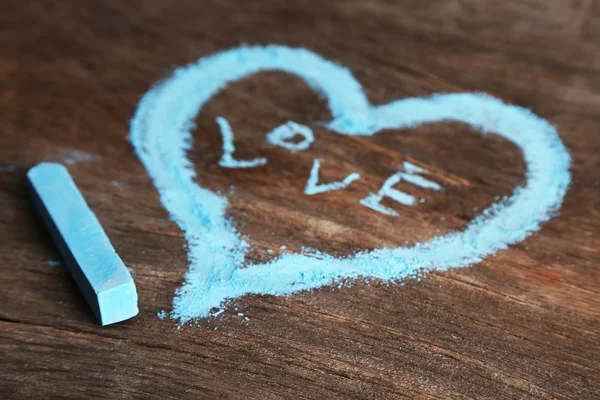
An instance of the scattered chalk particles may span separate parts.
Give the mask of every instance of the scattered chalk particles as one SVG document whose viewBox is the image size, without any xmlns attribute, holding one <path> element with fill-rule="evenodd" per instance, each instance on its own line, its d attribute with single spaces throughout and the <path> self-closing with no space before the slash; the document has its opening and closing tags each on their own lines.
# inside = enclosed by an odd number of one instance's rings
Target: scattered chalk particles
<svg viewBox="0 0 600 400">
<path fill-rule="evenodd" d="M 506 104 L 485 94 L 469 93 L 437 94 L 424 98 L 409 98 L 378 106 L 370 105 L 360 85 L 347 69 L 305 49 L 271 45 L 264 47 L 240 47 L 202 58 L 196 62 L 175 70 L 172 76 L 151 88 L 143 97 L 131 122 L 130 140 L 158 190 L 162 202 L 172 218 L 185 233 L 188 244 L 189 269 L 183 286 L 177 291 L 169 316 L 182 322 L 219 313 L 226 301 L 249 293 L 283 295 L 333 284 L 342 280 L 371 277 L 392 281 L 409 276 L 420 270 L 459 268 L 478 262 L 485 257 L 522 240 L 534 232 L 559 209 L 570 182 L 570 158 L 556 131 L 547 121 L 520 107 Z M 471 222 L 465 230 L 433 238 L 427 242 L 408 247 L 388 248 L 359 252 L 340 258 L 314 251 L 297 254 L 286 252 L 268 263 L 241 268 L 249 245 L 234 228 L 226 216 L 228 202 L 224 195 L 215 193 L 194 182 L 196 172 L 186 153 L 193 147 L 191 131 L 195 117 L 209 100 L 230 83 L 265 70 L 278 70 L 293 74 L 303 79 L 327 100 L 333 119 L 323 124 L 330 130 L 345 135 L 371 136 L 384 129 L 402 129 L 444 121 L 462 122 L 483 134 L 494 133 L 512 141 L 522 150 L 527 165 L 525 185 L 516 188 L 511 196 L 492 205 Z M 289 134 L 283 131 L 272 135 L 272 141 Z M 223 119 L 219 121 L 223 128 L 228 129 Z M 263 163 L 261 159 L 249 162 Z"/>
</svg>

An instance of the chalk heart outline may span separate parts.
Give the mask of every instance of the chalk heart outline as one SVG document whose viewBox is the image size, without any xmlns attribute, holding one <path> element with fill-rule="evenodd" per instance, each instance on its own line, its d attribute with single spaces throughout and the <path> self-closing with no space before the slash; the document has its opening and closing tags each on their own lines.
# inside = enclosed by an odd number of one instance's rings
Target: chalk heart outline
<svg viewBox="0 0 600 400">
<path fill-rule="evenodd" d="M 208 316 L 228 300 L 247 294 L 285 295 L 330 284 L 341 278 L 375 277 L 386 281 L 403 278 L 419 270 L 443 270 L 471 265 L 496 252 L 522 240 L 539 229 L 541 223 L 551 218 L 559 209 L 570 182 L 570 156 L 554 128 L 545 120 L 524 109 L 479 93 L 438 94 L 425 98 L 409 98 L 378 106 L 371 105 L 364 94 L 361 86 L 347 69 L 305 49 L 272 45 L 235 48 L 202 58 L 196 62 L 175 70 L 172 76 L 158 83 L 144 95 L 131 122 L 130 140 L 152 179 L 170 216 L 186 234 L 190 264 L 185 282 L 175 296 L 171 317 L 183 322 Z M 509 198 L 486 209 L 463 230 L 451 233 L 411 247 L 387 248 L 359 252 L 340 259 L 324 253 L 302 254 L 285 254 L 268 263 L 242 268 L 245 254 L 249 246 L 232 226 L 226 215 L 227 199 L 195 183 L 196 172 L 186 153 L 192 146 L 193 121 L 204 105 L 228 84 L 259 72 L 271 70 L 283 71 L 302 78 L 328 101 L 333 120 L 323 125 L 342 135 L 371 136 L 384 129 L 403 129 L 445 121 L 462 122 L 483 134 L 495 133 L 513 142 L 522 150 L 526 165 L 526 180 L 523 186 L 517 187 Z"/>
</svg>

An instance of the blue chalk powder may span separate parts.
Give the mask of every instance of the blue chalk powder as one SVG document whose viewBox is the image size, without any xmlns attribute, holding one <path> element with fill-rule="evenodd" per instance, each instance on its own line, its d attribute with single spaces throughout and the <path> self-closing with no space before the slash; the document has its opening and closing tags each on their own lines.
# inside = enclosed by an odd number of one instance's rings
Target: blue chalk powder
<svg viewBox="0 0 600 400">
<path fill-rule="evenodd" d="M 65 155 L 63 159 L 65 163 L 69 165 L 73 165 L 80 162 L 96 162 L 101 160 L 101 157 L 97 155 L 84 152 L 76 150 Z"/>
<path fill-rule="evenodd" d="M 8 165 L 6 166 L 0 166 L 0 172 L 12 172 L 16 171 L 16 166 L 12 165 Z"/>
<path fill-rule="evenodd" d="M 380 106 L 370 105 L 360 85 L 347 69 L 327 60 L 308 50 L 273 45 L 264 47 L 240 47 L 203 58 L 192 64 L 176 69 L 172 76 L 156 85 L 144 95 L 131 123 L 130 140 L 159 192 L 161 200 L 172 218 L 186 234 L 190 264 L 185 283 L 177 292 L 170 315 L 182 323 L 191 319 L 208 316 L 213 308 L 221 308 L 225 301 L 250 293 L 284 295 L 328 285 L 345 278 L 373 277 L 388 281 L 406 277 L 420 270 L 466 267 L 531 235 L 559 209 L 570 182 L 569 166 L 570 158 L 555 129 L 545 120 L 523 108 L 507 104 L 484 94 L 470 93 L 438 94 L 425 98 L 407 98 Z M 226 218 L 227 199 L 195 183 L 196 172 L 186 153 L 191 149 L 193 120 L 207 102 L 230 83 L 266 70 L 277 70 L 293 74 L 303 79 L 327 100 L 333 120 L 323 124 L 329 129 L 343 135 L 371 136 L 384 129 L 405 129 L 424 124 L 452 121 L 464 123 L 483 134 L 495 133 L 513 142 L 522 150 L 527 167 L 525 184 L 515 189 L 511 197 L 492 205 L 470 223 L 464 231 L 451 233 L 411 247 L 386 248 L 359 252 L 342 258 L 318 252 L 294 254 L 282 252 L 278 258 L 263 264 L 242 268 L 249 246 Z"/>
</svg>

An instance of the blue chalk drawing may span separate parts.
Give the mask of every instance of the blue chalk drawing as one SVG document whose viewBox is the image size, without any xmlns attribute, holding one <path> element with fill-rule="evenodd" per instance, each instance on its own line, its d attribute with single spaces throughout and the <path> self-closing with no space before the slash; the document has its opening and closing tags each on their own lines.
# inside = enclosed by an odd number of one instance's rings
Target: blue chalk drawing
<svg viewBox="0 0 600 400">
<path fill-rule="evenodd" d="M 425 173 L 426 171 L 422 168 L 415 165 L 409 162 L 405 161 L 403 163 L 403 167 L 406 172 L 410 174 Z"/>
<path fill-rule="evenodd" d="M 357 173 L 352 173 L 347 176 L 343 181 L 339 182 L 334 182 L 326 184 L 318 184 L 319 178 L 320 160 L 315 159 L 305 188 L 305 194 L 309 195 L 313 195 L 330 191 L 344 189 L 350 185 L 354 181 L 359 179 L 360 175 Z"/>
<path fill-rule="evenodd" d="M 312 131 L 309 127 L 289 121 L 287 123 L 276 128 L 267 134 L 267 141 L 271 144 L 282 147 L 293 152 L 302 151 L 308 149 L 314 140 L 314 135 Z M 286 141 L 293 138 L 297 135 L 303 136 L 303 140 L 297 143 Z"/>
<path fill-rule="evenodd" d="M 558 211 L 570 182 L 570 158 L 555 129 L 546 121 L 528 110 L 479 93 L 438 94 L 423 98 L 407 98 L 379 106 L 370 105 L 361 86 L 347 69 L 305 49 L 272 45 L 236 48 L 205 57 L 192 64 L 176 69 L 171 77 L 156 84 L 143 97 L 131 122 L 130 140 L 159 193 L 162 202 L 187 239 L 190 264 L 185 283 L 177 292 L 170 315 L 182 323 L 191 319 L 210 315 L 211 309 L 223 307 L 226 301 L 249 293 L 278 295 L 286 295 L 331 284 L 342 278 L 372 277 L 389 281 L 406 277 L 420 270 L 466 267 L 529 236 Z M 511 196 L 487 208 L 464 229 L 411 246 L 360 251 L 345 257 L 336 257 L 322 253 L 283 253 L 272 261 L 242 268 L 249 245 L 233 227 L 226 215 L 227 198 L 195 183 L 196 172 L 186 153 L 192 146 L 191 128 L 195 117 L 207 102 L 230 83 L 266 70 L 278 70 L 293 74 L 303 79 L 327 100 L 333 120 L 324 124 L 329 129 L 343 135 L 371 136 L 384 129 L 403 129 L 445 121 L 461 122 L 484 134 L 494 133 L 511 141 L 521 149 L 526 163 L 526 180 L 522 186 L 515 188 Z"/>
<path fill-rule="evenodd" d="M 234 159 L 233 154 L 236 151 L 233 143 L 234 137 L 231 127 L 227 120 L 222 117 L 217 117 L 216 120 L 221 130 L 223 141 L 223 154 L 219 164 L 220 166 L 228 168 L 253 168 L 259 166 L 267 165 L 267 159 L 263 158 L 256 158 L 252 160 L 238 160 Z"/>
<path fill-rule="evenodd" d="M 403 165 L 407 173 L 398 172 L 394 174 L 384 182 L 382 187 L 377 194 L 371 193 L 365 198 L 359 201 L 361 204 L 374 210 L 389 215 L 396 216 L 399 214 L 394 210 L 379 204 L 384 197 L 388 197 L 406 206 L 413 206 L 416 202 L 416 198 L 413 196 L 393 188 L 393 186 L 404 180 L 423 188 L 438 190 L 443 190 L 440 185 L 432 181 L 425 179 L 415 173 L 425 173 L 426 171 L 419 167 L 405 161 Z"/>
</svg>

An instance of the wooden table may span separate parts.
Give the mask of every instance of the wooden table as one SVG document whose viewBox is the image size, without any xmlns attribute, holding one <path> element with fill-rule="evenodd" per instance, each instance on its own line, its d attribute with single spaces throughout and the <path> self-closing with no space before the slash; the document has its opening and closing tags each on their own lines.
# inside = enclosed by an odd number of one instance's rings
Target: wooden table
<svg viewBox="0 0 600 400">
<path fill-rule="evenodd" d="M 600 399 L 600 1 L 501 1 L 322 1 L 115 1 L 99 1 L 4 1 L 0 11 L 0 255 L 2 272 L 0 296 L 1 398 L 173 398 L 349 398 Z M 160 310 L 168 311 L 188 268 L 185 237 L 162 205 L 152 181 L 127 140 L 129 122 L 142 95 L 175 67 L 242 43 L 303 46 L 352 70 L 374 104 L 439 92 L 485 92 L 506 102 L 530 108 L 555 126 L 572 157 L 572 183 L 559 214 L 528 239 L 469 268 L 431 273 L 390 285 L 360 280 L 345 288 L 327 287 L 286 297 L 248 296 L 232 301 L 219 318 L 202 319 L 178 329 L 176 321 L 156 317 Z M 265 72 L 235 83 L 212 99 L 198 116 L 191 155 L 202 183 L 214 191 L 234 188 L 229 215 L 254 248 L 248 261 L 267 259 L 269 248 L 277 254 L 309 246 L 341 256 L 360 249 L 398 246 L 462 228 L 497 196 L 507 195 L 524 180 L 524 162 L 518 147 L 495 136 L 484 137 L 459 124 L 442 123 L 365 138 L 344 138 L 312 123 L 330 118 L 325 102 L 297 77 L 277 72 Z M 101 328 L 83 300 L 28 198 L 25 173 L 41 160 L 65 163 L 136 281 L 141 309 L 136 319 Z M 407 186 L 401 188 L 427 201 L 412 208 L 386 202 L 400 214 L 397 218 L 376 213 L 357 203 L 368 191 L 375 191 L 403 160 L 423 165 L 446 190 L 435 192 Z M 293 155 L 257 139 L 289 119 L 312 126 L 317 139 L 310 150 Z M 221 140 L 215 116 L 226 116 L 235 131 L 239 158 L 267 154 L 271 167 L 256 171 L 220 168 Z M 347 190 L 308 198 L 302 194 L 314 158 L 324 159 L 322 174 L 332 181 L 359 170 L 363 178 Z"/>
</svg>

